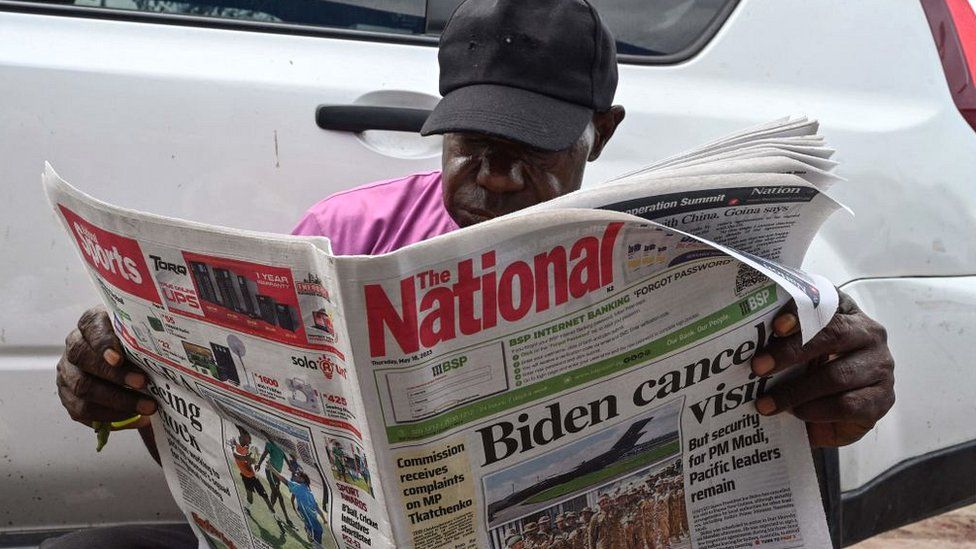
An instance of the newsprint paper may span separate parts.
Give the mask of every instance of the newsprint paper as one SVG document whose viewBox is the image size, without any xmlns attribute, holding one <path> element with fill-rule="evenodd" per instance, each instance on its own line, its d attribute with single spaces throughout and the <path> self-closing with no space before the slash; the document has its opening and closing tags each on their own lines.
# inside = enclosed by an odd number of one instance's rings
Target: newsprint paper
<svg viewBox="0 0 976 549">
<path fill-rule="evenodd" d="M 42 176 L 50 202 L 78 249 L 108 309 L 128 357 L 151 376 L 148 392 L 160 405 L 152 423 L 169 487 L 204 547 L 484 548 L 636 548 L 829 547 L 828 535 L 804 424 L 789 414 L 762 418 L 752 404 L 777 378 L 755 377 L 749 360 L 768 343 L 773 314 L 794 299 L 805 341 L 828 323 L 836 308 L 837 292 L 826 280 L 795 270 L 817 228 L 839 206 L 822 192 L 838 179 L 814 120 L 777 120 L 586 191 L 379 256 L 335 256 L 326 238 L 295 237 L 227 229 L 122 209 L 89 197 L 61 180 L 49 165 Z"/>
</svg>

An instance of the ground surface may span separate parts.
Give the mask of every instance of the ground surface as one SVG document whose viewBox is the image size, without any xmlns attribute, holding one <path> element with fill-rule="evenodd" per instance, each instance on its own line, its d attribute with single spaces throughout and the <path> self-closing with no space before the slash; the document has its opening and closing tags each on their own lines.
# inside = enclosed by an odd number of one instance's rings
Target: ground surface
<svg viewBox="0 0 976 549">
<path fill-rule="evenodd" d="M 852 546 L 852 549 L 976 549 L 976 504 L 894 530 Z"/>
</svg>

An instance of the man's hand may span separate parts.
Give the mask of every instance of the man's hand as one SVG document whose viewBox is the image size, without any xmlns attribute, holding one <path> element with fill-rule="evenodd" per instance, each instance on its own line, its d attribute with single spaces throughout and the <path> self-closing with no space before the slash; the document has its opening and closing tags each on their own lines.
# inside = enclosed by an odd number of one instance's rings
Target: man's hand
<svg viewBox="0 0 976 549">
<path fill-rule="evenodd" d="M 63 355 L 57 365 L 57 384 L 59 397 L 71 418 L 87 426 L 92 426 L 92 422 L 104 422 L 121 421 L 138 414 L 144 415 L 140 420 L 128 425 L 123 429 L 135 429 L 150 426 L 150 415 L 156 412 L 156 402 L 137 392 L 146 386 L 147 380 L 146 375 L 134 367 L 124 358 L 119 341 L 114 334 L 109 316 L 103 307 L 95 307 L 85 312 L 79 320 L 77 328 L 68 334 Z"/>
<path fill-rule="evenodd" d="M 887 346 L 885 328 L 863 313 L 849 296 L 839 291 L 839 304 L 837 312 L 829 324 L 805 345 L 801 345 L 795 302 L 784 308 L 773 321 L 773 337 L 763 352 L 752 358 L 752 371 L 758 375 L 766 375 L 804 364 L 809 364 L 805 372 L 774 387 L 756 402 L 756 408 L 763 416 L 788 411 L 806 422 L 809 439 L 814 447 L 834 447 L 850 444 L 863 437 L 894 404 L 894 362 Z"/>
</svg>

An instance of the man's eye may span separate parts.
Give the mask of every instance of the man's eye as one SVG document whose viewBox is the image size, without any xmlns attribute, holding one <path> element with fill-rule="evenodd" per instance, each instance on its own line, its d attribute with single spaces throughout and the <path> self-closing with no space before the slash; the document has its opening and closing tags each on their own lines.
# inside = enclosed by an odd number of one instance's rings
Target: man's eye
<svg viewBox="0 0 976 549">
<path fill-rule="evenodd" d="M 549 166 L 556 162 L 558 158 L 558 153 L 537 149 L 529 152 L 526 156 L 527 159 L 539 166 Z"/>
</svg>

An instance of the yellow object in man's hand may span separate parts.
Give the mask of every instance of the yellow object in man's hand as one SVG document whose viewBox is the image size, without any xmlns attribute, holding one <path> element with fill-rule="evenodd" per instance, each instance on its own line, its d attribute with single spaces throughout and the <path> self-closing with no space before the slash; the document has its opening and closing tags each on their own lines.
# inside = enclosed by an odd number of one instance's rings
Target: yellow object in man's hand
<svg viewBox="0 0 976 549">
<path fill-rule="evenodd" d="M 111 432 L 114 430 L 123 428 L 141 419 L 143 415 L 137 415 L 124 420 L 113 422 L 92 422 L 92 426 L 96 432 L 97 442 L 96 451 L 99 452 L 106 446 Z"/>
</svg>

